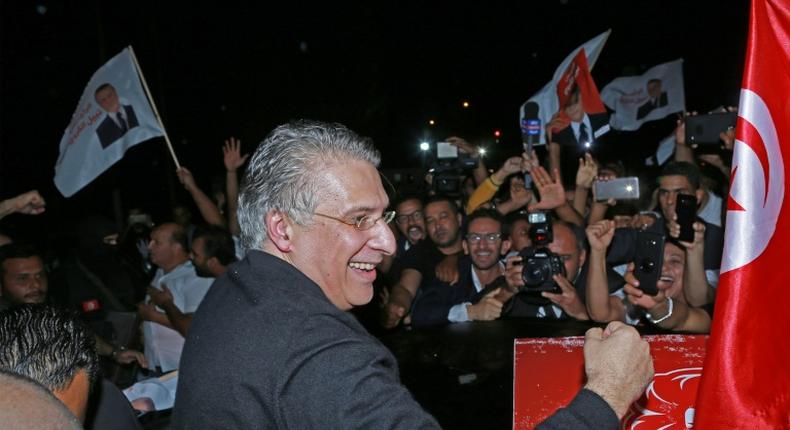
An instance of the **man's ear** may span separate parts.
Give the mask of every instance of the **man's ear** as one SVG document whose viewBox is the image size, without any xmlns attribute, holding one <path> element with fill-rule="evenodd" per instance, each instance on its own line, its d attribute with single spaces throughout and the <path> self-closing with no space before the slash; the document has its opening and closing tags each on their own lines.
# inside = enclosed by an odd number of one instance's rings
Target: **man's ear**
<svg viewBox="0 0 790 430">
<path fill-rule="evenodd" d="M 511 244 L 512 244 L 510 240 L 506 239 L 507 240 L 503 240 L 502 245 L 501 243 L 500 255 L 503 256 L 507 254 L 510 250 Z"/>
<path fill-rule="evenodd" d="M 584 249 L 580 251 L 579 262 L 579 267 L 581 268 L 584 264 L 586 261 L 587 253 L 586 249 Z"/>
<path fill-rule="evenodd" d="M 469 249 L 467 241 L 464 239 L 462 240 L 462 244 L 463 250 L 465 255 L 469 255 Z"/>
<path fill-rule="evenodd" d="M 270 210 L 265 216 L 265 225 L 267 232 L 268 239 L 280 252 L 287 253 L 293 250 L 293 245 L 292 240 L 294 231 L 289 217 L 280 211 L 274 210 Z"/>
</svg>

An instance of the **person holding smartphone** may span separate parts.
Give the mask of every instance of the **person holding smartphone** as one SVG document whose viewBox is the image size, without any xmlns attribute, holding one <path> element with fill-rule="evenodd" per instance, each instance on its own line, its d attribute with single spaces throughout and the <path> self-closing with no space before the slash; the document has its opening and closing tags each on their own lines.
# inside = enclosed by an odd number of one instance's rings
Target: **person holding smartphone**
<svg viewBox="0 0 790 430">
<path fill-rule="evenodd" d="M 693 163 L 673 161 L 666 164 L 659 175 L 658 188 L 658 201 L 660 218 L 646 229 L 675 239 L 679 238 L 682 229 L 702 233 L 701 244 L 697 246 L 695 236 L 681 238 L 680 243 L 687 251 L 685 277 L 685 294 L 689 305 L 699 307 L 712 303 L 715 297 L 715 289 L 717 285 L 723 247 L 723 230 L 718 226 L 705 222 L 697 214 L 702 196 L 705 192 L 702 186 L 698 167 Z M 617 229 L 607 256 L 607 263 L 611 265 L 624 264 L 632 261 L 635 248 L 637 230 L 628 228 Z M 688 198 L 682 197 L 678 200 L 679 195 L 691 197 L 695 212 L 694 217 L 678 217 L 678 202 Z M 680 223 L 686 223 L 686 227 L 682 228 Z"/>
</svg>

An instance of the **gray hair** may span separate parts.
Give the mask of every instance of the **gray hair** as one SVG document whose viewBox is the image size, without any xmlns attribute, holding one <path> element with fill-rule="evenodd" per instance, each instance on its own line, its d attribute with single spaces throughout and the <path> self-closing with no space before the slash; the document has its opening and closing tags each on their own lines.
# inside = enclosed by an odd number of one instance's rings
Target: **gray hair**
<svg viewBox="0 0 790 430">
<path fill-rule="evenodd" d="M 241 232 L 241 242 L 245 249 L 261 249 L 268 237 L 265 222 L 265 215 L 272 210 L 281 211 L 299 225 L 308 225 L 316 208 L 320 202 L 322 184 L 318 172 L 326 171 L 331 166 L 351 160 L 367 161 L 378 167 L 381 155 L 373 146 L 371 140 L 360 136 L 343 125 L 304 120 L 300 120 L 279 126 L 271 132 L 259 146 L 251 159 L 241 188 L 237 213 Z"/>
<path fill-rule="evenodd" d="M 99 361 L 95 348 L 94 339 L 89 329 L 73 312 L 42 304 L 26 304 L 9 308 L 0 313 L 0 369 L 20 374 L 34 380 L 53 391 L 65 390 L 80 370 L 85 370 L 91 386 L 99 374 Z"/>
</svg>

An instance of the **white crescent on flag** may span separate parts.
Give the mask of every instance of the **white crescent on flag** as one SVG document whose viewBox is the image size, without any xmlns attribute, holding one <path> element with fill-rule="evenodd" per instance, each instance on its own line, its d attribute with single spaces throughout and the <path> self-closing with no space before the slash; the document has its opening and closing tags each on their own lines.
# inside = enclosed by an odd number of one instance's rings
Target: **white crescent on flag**
<svg viewBox="0 0 790 430">
<path fill-rule="evenodd" d="M 733 158 L 733 170 L 728 206 L 724 246 L 725 252 L 722 260 L 721 273 L 740 268 L 754 260 L 765 250 L 773 235 L 782 205 L 784 194 L 784 164 L 776 129 L 769 109 L 758 93 L 742 88 L 739 109 L 740 120 Z"/>
</svg>

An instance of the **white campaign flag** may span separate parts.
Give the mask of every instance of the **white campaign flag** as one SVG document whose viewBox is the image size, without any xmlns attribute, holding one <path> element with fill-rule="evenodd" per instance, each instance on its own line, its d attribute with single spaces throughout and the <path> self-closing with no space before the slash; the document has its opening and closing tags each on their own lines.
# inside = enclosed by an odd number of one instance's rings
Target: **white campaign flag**
<svg viewBox="0 0 790 430">
<path fill-rule="evenodd" d="M 557 93 L 557 85 L 559 81 L 580 50 L 584 49 L 589 69 L 591 72 L 612 30 L 610 29 L 588 41 L 571 52 L 556 69 L 552 80 L 526 101 L 520 108 L 520 123 L 523 133 L 527 133 L 528 122 L 536 110 L 540 123 L 540 133 L 539 144 L 546 144 L 545 128 L 552 118 L 560 109 Z"/>
<path fill-rule="evenodd" d="M 670 114 L 685 110 L 685 102 L 682 67 L 683 60 L 679 59 L 674 61 L 658 65 L 650 69 L 641 76 L 623 77 L 617 78 L 603 88 L 601 92 L 601 97 L 606 106 L 615 111 L 611 116 L 610 125 L 617 130 L 635 131 L 645 122 L 663 118 Z"/>
<path fill-rule="evenodd" d="M 55 167 L 55 184 L 64 197 L 69 197 L 78 191 L 123 157 L 124 153 L 132 146 L 151 138 L 164 135 L 164 131 L 153 112 L 141 84 L 139 75 L 130 48 L 126 48 L 96 71 L 88 83 L 80 99 L 76 110 L 60 142 L 60 155 Z"/>
</svg>

